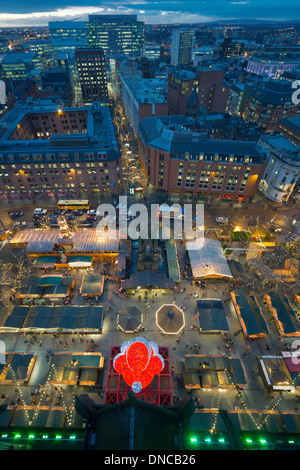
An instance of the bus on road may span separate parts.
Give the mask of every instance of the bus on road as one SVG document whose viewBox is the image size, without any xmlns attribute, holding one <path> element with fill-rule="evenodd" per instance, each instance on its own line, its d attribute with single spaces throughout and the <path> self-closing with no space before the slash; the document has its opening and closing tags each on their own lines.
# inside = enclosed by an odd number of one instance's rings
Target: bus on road
<svg viewBox="0 0 300 470">
<path fill-rule="evenodd" d="M 90 205 L 89 202 L 89 200 L 77 200 L 73 199 L 75 200 L 59 200 L 57 204 L 57 208 L 60 210 L 67 210 L 65 209 L 74 210 L 88 210 Z"/>
</svg>

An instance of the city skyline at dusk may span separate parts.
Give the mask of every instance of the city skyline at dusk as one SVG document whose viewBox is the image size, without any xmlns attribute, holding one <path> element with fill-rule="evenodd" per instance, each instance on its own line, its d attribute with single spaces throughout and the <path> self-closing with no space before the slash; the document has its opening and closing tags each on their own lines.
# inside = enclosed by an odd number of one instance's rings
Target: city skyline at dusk
<svg viewBox="0 0 300 470">
<path fill-rule="evenodd" d="M 81 0 L 65 1 L 54 1 L 49 5 L 34 1 L 23 3 L 21 12 L 19 2 L 14 0 L 5 5 L 1 5 L 0 22 L 0 27 L 19 26 L 45 26 L 49 21 L 58 20 L 70 20 L 78 17 L 86 21 L 88 14 L 137 14 L 141 20 L 148 24 L 195 23 L 206 23 L 226 20 L 289 21 L 298 21 L 297 10 L 297 1 L 291 0 L 285 2 L 268 0 L 261 2 L 254 0 L 243 0 L 231 1 L 223 0 L 203 1 L 195 0 L 183 1 L 177 0 L 165 2 L 159 1 L 136 0 L 126 3 L 116 1 L 112 2 L 104 1 L 85 1 Z"/>
</svg>

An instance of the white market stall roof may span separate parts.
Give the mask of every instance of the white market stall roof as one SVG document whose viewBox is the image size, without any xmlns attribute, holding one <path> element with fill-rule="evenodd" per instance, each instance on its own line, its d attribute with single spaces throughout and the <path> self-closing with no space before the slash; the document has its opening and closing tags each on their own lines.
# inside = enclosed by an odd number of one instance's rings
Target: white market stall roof
<svg viewBox="0 0 300 470">
<path fill-rule="evenodd" d="M 26 253 L 49 253 L 53 251 L 54 244 L 59 242 L 60 234 L 60 230 L 58 230 L 25 229 L 25 230 L 17 232 L 11 240 L 11 244 L 26 245 Z M 119 239 L 115 238 L 105 237 L 101 238 L 96 228 L 92 228 L 88 229 L 82 229 L 75 232 L 72 241 L 72 247 L 71 252 L 86 252 L 118 252 L 119 246 Z"/>
<path fill-rule="evenodd" d="M 219 240 L 205 238 L 199 241 L 197 240 L 190 241 L 185 244 L 188 251 L 192 272 L 194 278 L 203 278 L 211 276 L 227 277 L 231 278 L 233 277 L 226 258 L 223 251 L 221 243 Z"/>
</svg>

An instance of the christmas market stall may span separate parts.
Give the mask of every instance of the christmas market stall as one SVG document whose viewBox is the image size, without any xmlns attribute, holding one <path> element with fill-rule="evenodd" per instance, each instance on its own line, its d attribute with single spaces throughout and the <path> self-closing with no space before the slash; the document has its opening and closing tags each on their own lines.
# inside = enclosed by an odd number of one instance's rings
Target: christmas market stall
<svg viewBox="0 0 300 470">
<path fill-rule="evenodd" d="M 265 337 L 268 333 L 268 328 L 266 323 L 263 317 L 262 312 L 259 306 L 255 296 L 253 292 L 242 289 L 237 289 L 231 292 L 231 296 L 235 309 L 237 315 L 242 328 L 243 332 L 246 337 L 252 338 Z"/>
<path fill-rule="evenodd" d="M 300 325 L 296 317 L 295 312 L 290 303 L 288 296 L 274 292 L 270 292 L 264 296 L 270 312 L 275 321 L 278 330 L 281 336 L 286 337 L 296 337 L 300 336 Z"/>
</svg>

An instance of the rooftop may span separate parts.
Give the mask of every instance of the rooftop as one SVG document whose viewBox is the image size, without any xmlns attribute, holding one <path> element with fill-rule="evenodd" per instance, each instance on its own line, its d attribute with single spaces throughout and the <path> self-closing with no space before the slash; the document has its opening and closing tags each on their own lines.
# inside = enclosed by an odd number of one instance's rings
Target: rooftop
<svg viewBox="0 0 300 470">
<path fill-rule="evenodd" d="M 166 81 L 163 79 L 146 79 L 138 75 L 134 74 L 135 75 L 122 75 L 122 79 L 130 90 L 132 94 L 139 103 L 166 103 L 166 97 L 164 91 L 166 87 Z"/>
<path fill-rule="evenodd" d="M 22 103 L 17 103 L 13 109 L 6 114 L 4 118 L 0 121 L 0 152 L 15 152 L 13 163 L 18 162 L 20 152 L 28 155 L 31 152 L 47 152 L 61 151 L 65 153 L 70 147 L 73 151 L 75 146 L 79 146 L 81 151 L 94 149 L 105 153 L 108 160 L 112 160 L 120 157 L 120 155 L 115 133 L 109 109 L 98 102 L 89 107 L 71 108 L 60 108 L 54 104 L 41 105 L 38 101 L 27 100 L 26 104 Z M 71 115 L 79 118 L 85 115 L 86 119 L 86 128 L 81 125 L 84 132 L 78 130 L 68 133 L 52 134 L 50 129 L 49 136 L 41 138 L 36 136 L 35 128 L 38 118 L 42 116 L 47 119 L 61 124 L 61 118 Z M 22 131 L 21 123 L 28 122 L 28 127 L 32 128 L 34 132 L 27 132 L 24 137 L 18 133 L 19 127 Z M 46 153 L 41 158 L 46 159 Z M 82 116 L 78 116 L 81 112 Z"/>
</svg>

